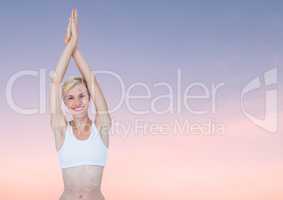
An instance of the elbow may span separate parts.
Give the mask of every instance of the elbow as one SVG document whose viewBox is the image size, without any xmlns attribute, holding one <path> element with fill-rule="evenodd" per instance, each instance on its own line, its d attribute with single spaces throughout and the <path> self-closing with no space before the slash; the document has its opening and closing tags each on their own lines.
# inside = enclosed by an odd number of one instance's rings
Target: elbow
<svg viewBox="0 0 283 200">
<path fill-rule="evenodd" d="M 51 81 L 51 83 L 52 83 L 56 85 L 60 85 L 61 81 L 60 77 L 58 76 L 56 72 L 52 71 L 49 75 L 49 77 Z"/>
</svg>

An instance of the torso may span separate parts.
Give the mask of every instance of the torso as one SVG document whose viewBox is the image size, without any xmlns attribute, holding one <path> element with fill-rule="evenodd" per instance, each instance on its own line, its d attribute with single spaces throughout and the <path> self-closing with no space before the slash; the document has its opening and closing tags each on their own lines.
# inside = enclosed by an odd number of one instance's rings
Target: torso
<svg viewBox="0 0 283 200">
<path fill-rule="evenodd" d="M 62 170 L 63 175 L 64 187 L 64 191 L 60 199 L 61 200 L 71 200 L 71 198 L 75 200 L 80 199 L 88 200 L 99 199 L 104 199 L 102 194 L 101 191 L 101 184 L 103 173 L 103 167 L 96 166 L 92 165 L 85 165 L 83 166 L 73 167 L 67 168 Z"/>
<path fill-rule="evenodd" d="M 102 194 L 100 190 L 102 180 L 103 172 L 104 167 L 100 166 L 92 165 L 84 165 L 80 166 L 66 168 L 62 168 L 62 172 L 64 185 L 64 191 L 60 199 L 61 200 L 75 200 L 80 199 L 89 200 L 98 199 L 96 200 L 104 199 Z M 57 153 L 63 145 L 65 137 L 63 133 L 62 136 L 55 139 L 56 147 Z M 74 132 L 77 139 L 85 140 L 90 136 L 90 131 L 87 133 L 81 133 L 81 136 L 79 136 Z M 64 133 L 66 131 L 61 131 Z"/>
</svg>

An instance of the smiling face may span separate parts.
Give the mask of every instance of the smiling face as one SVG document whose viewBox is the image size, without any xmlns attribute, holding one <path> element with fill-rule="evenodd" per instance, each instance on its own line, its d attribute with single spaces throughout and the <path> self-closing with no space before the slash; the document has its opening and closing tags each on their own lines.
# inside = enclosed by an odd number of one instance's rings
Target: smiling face
<svg viewBox="0 0 283 200">
<path fill-rule="evenodd" d="M 77 116 L 81 116 L 87 114 L 89 102 L 89 94 L 87 88 L 84 83 L 77 83 L 67 91 L 63 91 L 63 100 L 69 111 L 72 115 Z"/>
</svg>

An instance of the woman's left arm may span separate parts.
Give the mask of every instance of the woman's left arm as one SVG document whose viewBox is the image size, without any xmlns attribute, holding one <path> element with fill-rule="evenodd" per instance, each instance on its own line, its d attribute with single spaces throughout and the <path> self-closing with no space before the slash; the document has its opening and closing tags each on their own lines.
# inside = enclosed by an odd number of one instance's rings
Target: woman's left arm
<svg viewBox="0 0 283 200">
<path fill-rule="evenodd" d="M 84 58 L 78 49 L 79 48 L 76 48 L 73 53 L 73 57 L 76 64 L 77 65 L 80 72 L 85 79 L 92 99 L 95 105 L 96 113 L 96 124 L 98 129 L 102 135 L 103 138 L 108 133 L 110 128 L 111 128 L 111 116 L 110 116 L 107 103 L 100 86 L 96 78 L 96 77 L 95 73 L 91 71 L 89 66 Z"/>
<path fill-rule="evenodd" d="M 96 108 L 97 113 L 100 114 L 104 114 L 102 113 L 108 114 L 108 106 L 106 102 L 105 98 L 98 82 L 96 78 L 96 76 L 94 72 L 92 72 L 89 66 L 84 58 L 78 49 L 76 48 L 73 53 L 73 57 L 76 64 L 81 74 L 85 79 L 87 83 L 87 85 L 93 101 L 94 101 Z"/>
</svg>

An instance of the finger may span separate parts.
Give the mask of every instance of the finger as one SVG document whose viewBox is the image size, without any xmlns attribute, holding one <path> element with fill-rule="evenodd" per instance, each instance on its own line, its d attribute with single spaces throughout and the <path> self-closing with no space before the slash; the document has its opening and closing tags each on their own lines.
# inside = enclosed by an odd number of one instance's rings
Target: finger
<svg viewBox="0 0 283 200">
<path fill-rule="evenodd" d="M 73 19 L 74 15 L 74 7 L 72 10 L 71 16 Z"/>
<path fill-rule="evenodd" d="M 74 19 L 77 30 L 78 32 L 78 22 L 79 24 L 78 19 L 78 12 L 76 8 L 75 13 L 75 19 Z"/>
<path fill-rule="evenodd" d="M 69 18 L 68 26 L 67 30 L 67 34 L 70 38 L 71 34 L 71 18 Z"/>
<path fill-rule="evenodd" d="M 69 18 L 67 29 L 65 37 L 65 42 L 68 42 L 70 40 L 71 36 L 71 18 Z"/>
<path fill-rule="evenodd" d="M 76 36 L 76 26 L 75 21 L 72 17 L 71 24 L 71 34 L 75 36 Z"/>
<path fill-rule="evenodd" d="M 76 8 L 75 10 L 75 17 L 77 20 L 78 16 L 78 12 Z"/>
<path fill-rule="evenodd" d="M 72 18 L 75 19 L 75 9 L 72 9 Z"/>
<path fill-rule="evenodd" d="M 74 20 L 75 25 L 77 25 L 78 21 L 77 11 L 75 11 Z"/>
<path fill-rule="evenodd" d="M 77 23 L 77 11 L 78 10 L 74 9 L 73 14 L 73 21 L 76 25 Z"/>
</svg>

